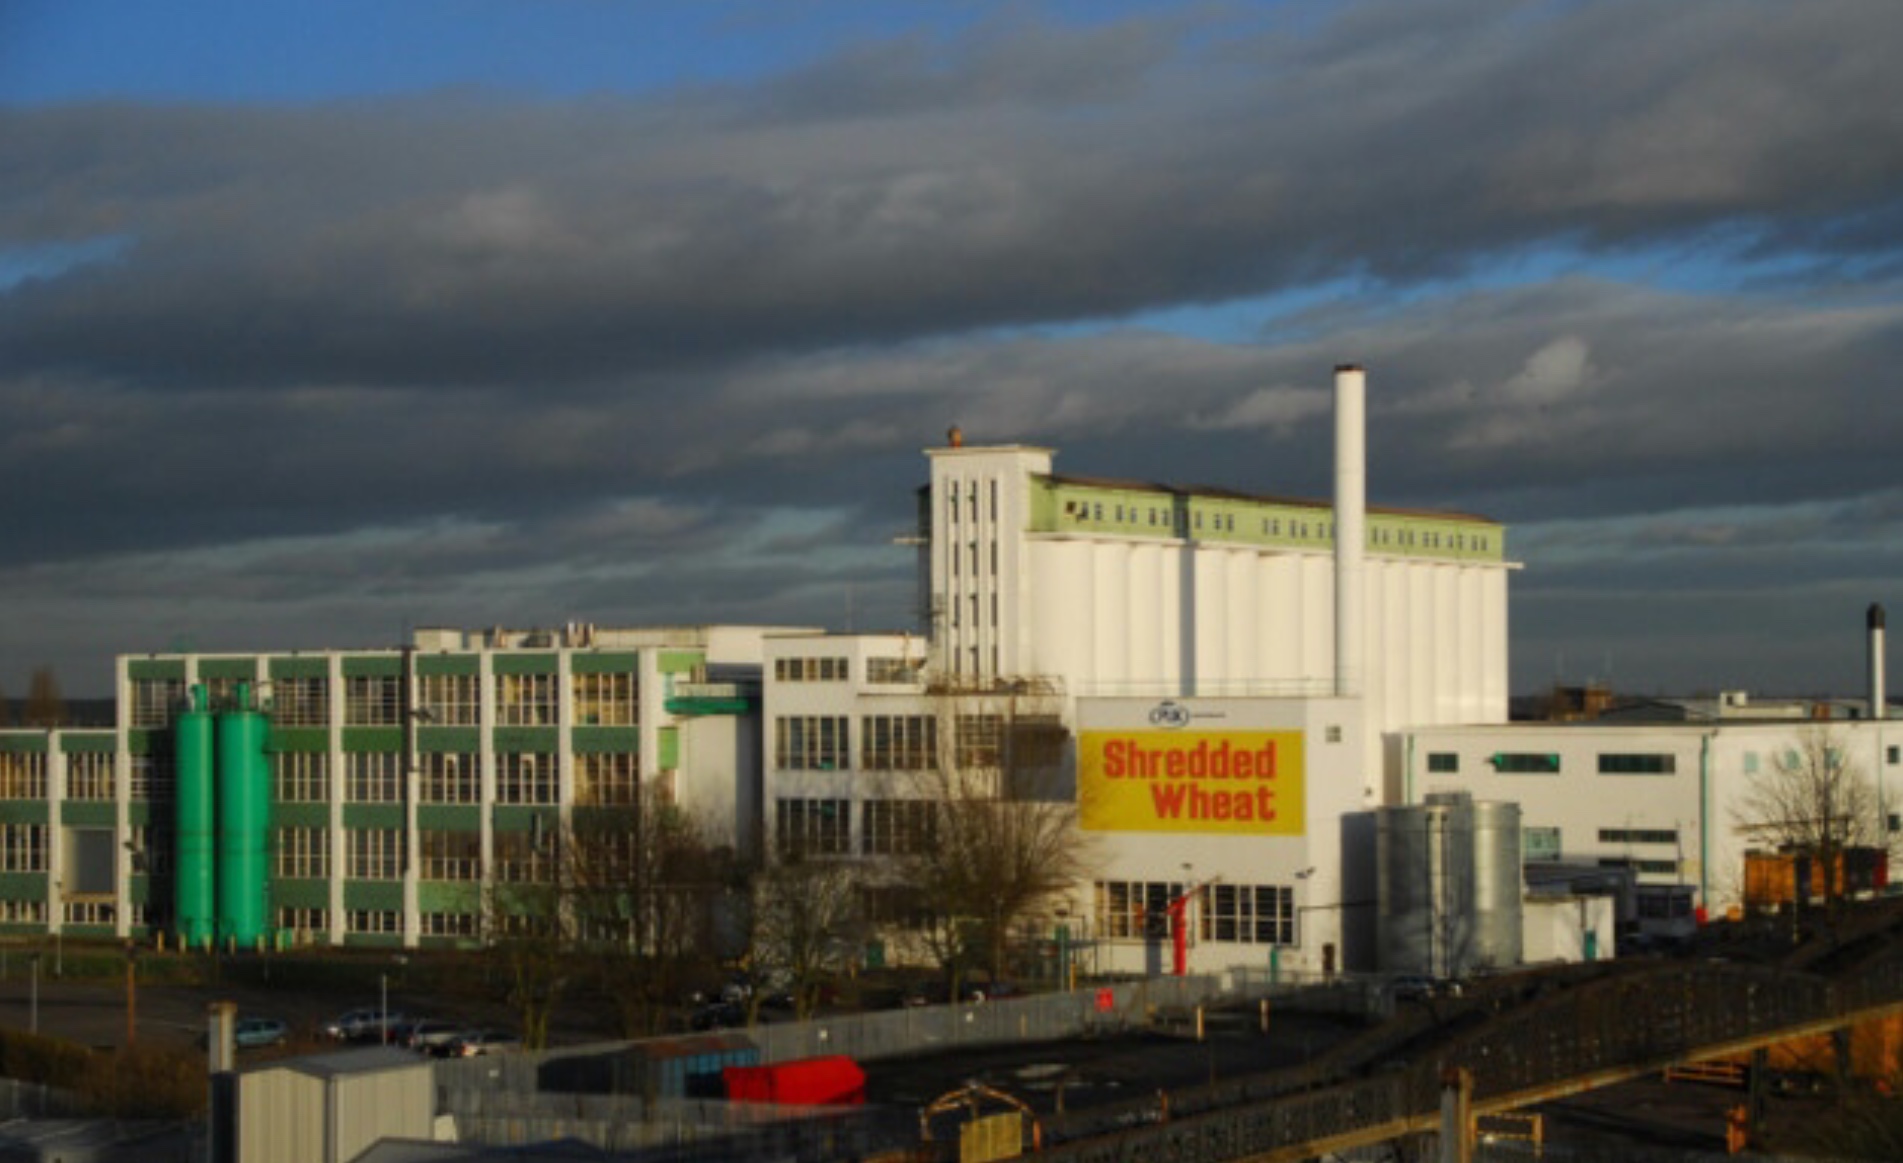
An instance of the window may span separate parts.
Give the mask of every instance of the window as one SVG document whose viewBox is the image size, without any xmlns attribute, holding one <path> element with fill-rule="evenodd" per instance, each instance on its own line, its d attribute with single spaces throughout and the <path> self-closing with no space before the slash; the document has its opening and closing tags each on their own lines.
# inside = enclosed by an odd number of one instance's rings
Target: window
<svg viewBox="0 0 1903 1163">
<path fill-rule="evenodd" d="M 130 726 L 137 728 L 154 728 L 170 726 L 175 710 L 183 704 L 185 697 L 185 684 L 183 679 L 133 679 L 130 684 Z"/>
<path fill-rule="evenodd" d="M 1903 761 L 1903 746 L 1891 745 L 1886 748 L 1886 762 L 1890 765 L 1898 765 L 1900 761 Z"/>
<path fill-rule="evenodd" d="M 422 879 L 434 881 L 474 881 L 480 879 L 480 835 L 474 832 L 425 830 L 419 834 Z"/>
<path fill-rule="evenodd" d="M 1641 860 L 1622 858 L 1600 858 L 1597 863 L 1599 867 L 1612 868 L 1628 868 L 1640 874 L 1659 875 L 1677 875 L 1679 865 L 1673 860 Z"/>
<path fill-rule="evenodd" d="M 555 756 L 530 753 L 504 753 L 496 756 L 496 803 L 501 804 L 522 804 L 545 805 L 556 803 L 556 764 Z"/>
<path fill-rule="evenodd" d="M 345 724 L 355 726 L 380 726 L 399 725 L 402 720 L 402 679 L 398 676 L 354 676 L 345 678 Z"/>
<path fill-rule="evenodd" d="M 958 768 L 986 768 L 999 766 L 1001 761 L 1002 719 L 999 715 L 958 715 L 956 719 L 956 746 L 954 762 Z"/>
<path fill-rule="evenodd" d="M 1615 828 L 1598 830 L 1599 842 L 1608 844 L 1629 843 L 1660 844 L 1676 844 L 1679 838 L 1676 830 Z"/>
<path fill-rule="evenodd" d="M 866 659 L 867 676 L 866 681 L 870 684 L 892 685 L 915 684 L 921 681 L 924 664 L 924 659 L 914 659 L 882 657 Z"/>
<path fill-rule="evenodd" d="M 1338 725 L 1327 725 L 1325 728 L 1325 742 L 1330 743 L 1340 743 L 1342 740 L 1342 728 Z"/>
<path fill-rule="evenodd" d="M 1600 774 L 1675 774 L 1675 755 L 1667 753 L 1626 754 L 1602 753 L 1598 756 L 1598 770 Z"/>
<path fill-rule="evenodd" d="M 1560 755 L 1553 753 L 1497 753 L 1491 757 L 1491 762 L 1498 774 L 1558 774 L 1561 769 Z"/>
<path fill-rule="evenodd" d="M 46 757 L 44 753 L 0 752 L 0 799 L 13 800 L 45 800 L 47 795 L 46 774 Z"/>
<path fill-rule="evenodd" d="M 1662 920 L 1690 918 L 1696 914 L 1690 893 L 1662 892 L 1638 892 L 1636 899 L 1636 914 L 1643 919 Z"/>
<path fill-rule="evenodd" d="M 403 777 L 400 754 L 390 753 L 350 753 L 345 756 L 347 801 L 354 803 L 394 803 L 403 801 Z"/>
<path fill-rule="evenodd" d="M 111 753 L 85 752 L 68 754 L 67 759 L 67 799 L 83 801 L 112 801 L 115 796 L 114 757 Z"/>
<path fill-rule="evenodd" d="M 1100 881 L 1095 885 L 1097 929 L 1105 939 L 1126 939 L 1163 938 L 1168 936 L 1168 905 L 1185 889 L 1181 883 Z"/>
<path fill-rule="evenodd" d="M 1748 775 L 1753 774 L 1758 774 L 1760 769 L 1760 761 L 1759 754 L 1755 751 L 1746 751 L 1743 756 L 1743 772 Z"/>
<path fill-rule="evenodd" d="M 547 674 L 497 675 L 498 724 L 505 726 L 549 726 L 557 723 L 556 676 Z"/>
<path fill-rule="evenodd" d="M 633 725 L 637 722 L 638 690 L 636 676 L 630 673 L 612 674 L 575 674 L 571 676 L 574 722 L 583 725 Z"/>
<path fill-rule="evenodd" d="M 875 800 L 862 804 L 861 850 L 864 855 L 908 855 L 928 850 L 937 843 L 937 803 L 921 800 Z"/>
<path fill-rule="evenodd" d="M 586 806 L 632 806 L 638 802 L 639 773 L 637 755 L 625 753 L 598 753 L 575 755 L 575 803 Z"/>
<path fill-rule="evenodd" d="M 497 832 L 494 837 L 495 880 L 507 883 L 546 883 L 553 880 L 555 867 L 555 845 L 544 835 L 537 832 Z"/>
<path fill-rule="evenodd" d="M 1525 861 L 1559 860 L 1562 852 L 1562 830 L 1556 826 L 1527 826 L 1522 828 L 1522 856 Z"/>
<path fill-rule="evenodd" d="M 272 717 L 278 726 L 329 726 L 329 686 L 327 678 L 319 677 L 276 679 L 273 684 Z"/>
<path fill-rule="evenodd" d="M 431 912 L 420 914 L 421 935 L 428 937 L 459 937 L 472 938 L 479 935 L 479 918 L 476 914 Z"/>
<path fill-rule="evenodd" d="M 45 900 L 8 900 L 0 900 L 0 923 L 17 924 L 45 925 L 47 916 Z"/>
<path fill-rule="evenodd" d="M 47 826 L 42 824 L 0 823 L 0 872 L 15 873 L 47 872 Z"/>
<path fill-rule="evenodd" d="M 788 682 L 843 682 L 849 679 L 848 659 L 843 657 L 825 657 L 821 658 L 783 658 L 775 660 L 775 676 L 777 680 Z M 975 574 L 975 542 L 973 549 Z"/>
<path fill-rule="evenodd" d="M 329 830 L 321 827 L 281 827 L 276 830 L 274 849 L 274 873 L 278 878 L 327 880 L 329 874 Z"/>
<path fill-rule="evenodd" d="M 328 932 L 328 920 L 327 909 L 320 907 L 287 907 L 277 909 L 278 927 L 293 933 L 300 944 L 318 935 Z"/>
<path fill-rule="evenodd" d="M 283 803 L 324 803 L 330 799 L 328 757 L 326 753 L 302 752 L 277 752 L 270 755 L 273 783 L 277 801 Z"/>
<path fill-rule="evenodd" d="M 418 678 L 420 706 L 425 713 L 425 721 L 435 725 L 462 726 L 480 725 L 480 680 L 478 674 L 462 675 L 425 675 Z"/>
<path fill-rule="evenodd" d="M 400 914 L 395 910 L 348 910 L 346 914 L 346 931 L 350 933 L 377 934 L 397 934 L 401 933 Z"/>
<path fill-rule="evenodd" d="M 790 716 L 777 718 L 775 724 L 775 764 L 782 770 L 842 770 L 849 767 L 847 718 L 843 716 Z"/>
<path fill-rule="evenodd" d="M 480 802 L 480 774 L 478 757 L 470 753 L 446 752 L 423 753 L 419 758 L 421 768 L 419 794 L 422 802 L 441 804 L 472 804 Z"/>
<path fill-rule="evenodd" d="M 909 716 L 864 716 L 861 721 L 861 753 L 862 769 L 870 771 L 919 771 L 932 769 L 936 764 L 937 741 L 936 720 L 930 716 L 913 715 Z"/>
<path fill-rule="evenodd" d="M 75 925 L 108 926 L 114 925 L 115 911 L 114 903 L 110 901 L 65 901 L 63 905 L 64 924 Z"/>
<path fill-rule="evenodd" d="M 1203 940 L 1252 944 L 1292 945 L 1295 939 L 1294 889 L 1290 886 L 1232 885 L 1218 883 L 1205 889 L 1202 894 L 1201 936 Z"/>
<path fill-rule="evenodd" d="M 348 850 L 347 876 L 354 879 L 375 880 L 394 880 L 401 879 L 404 859 L 403 843 L 404 835 L 400 829 L 353 829 L 345 833 Z"/>
<path fill-rule="evenodd" d="M 1445 752 L 1430 752 L 1427 756 L 1427 769 L 1428 773 L 1443 774 L 1459 773 L 1459 753 Z"/>
<path fill-rule="evenodd" d="M 129 758 L 129 794 L 132 799 L 156 803 L 172 801 L 174 789 L 174 770 L 168 755 L 162 754 L 134 755 Z"/>
<path fill-rule="evenodd" d="M 846 855 L 850 853 L 850 802 L 844 799 L 796 799 L 782 798 L 776 802 L 776 834 L 782 854 L 790 857 L 809 856 Z"/>
</svg>

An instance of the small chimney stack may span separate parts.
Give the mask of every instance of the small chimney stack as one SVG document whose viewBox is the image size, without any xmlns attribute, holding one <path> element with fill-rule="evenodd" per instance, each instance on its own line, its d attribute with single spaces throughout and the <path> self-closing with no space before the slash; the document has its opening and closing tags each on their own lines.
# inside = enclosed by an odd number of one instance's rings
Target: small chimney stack
<svg viewBox="0 0 1903 1163">
<path fill-rule="evenodd" d="M 1887 718 L 1887 698 L 1885 686 L 1885 612 L 1882 605 L 1873 603 L 1868 609 L 1867 615 L 1869 704 L 1869 714 L 1872 719 L 1881 720 Z"/>
<path fill-rule="evenodd" d="M 1365 371 L 1358 365 L 1346 364 L 1335 367 L 1335 444 L 1334 546 L 1335 554 L 1335 695 L 1341 698 L 1359 694 L 1364 653 L 1362 643 L 1364 608 L 1361 583 L 1365 548 Z"/>
</svg>

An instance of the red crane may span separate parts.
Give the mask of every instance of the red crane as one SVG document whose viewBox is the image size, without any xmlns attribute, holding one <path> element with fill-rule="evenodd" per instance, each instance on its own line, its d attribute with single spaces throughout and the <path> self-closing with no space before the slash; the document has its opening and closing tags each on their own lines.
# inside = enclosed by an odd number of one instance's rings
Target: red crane
<svg viewBox="0 0 1903 1163">
<path fill-rule="evenodd" d="M 1166 904 L 1163 910 L 1168 919 L 1172 944 L 1172 972 L 1175 977 L 1187 976 L 1188 946 L 1188 934 L 1187 911 L 1188 903 L 1204 889 L 1222 879 L 1219 873 L 1189 888 Z"/>
</svg>

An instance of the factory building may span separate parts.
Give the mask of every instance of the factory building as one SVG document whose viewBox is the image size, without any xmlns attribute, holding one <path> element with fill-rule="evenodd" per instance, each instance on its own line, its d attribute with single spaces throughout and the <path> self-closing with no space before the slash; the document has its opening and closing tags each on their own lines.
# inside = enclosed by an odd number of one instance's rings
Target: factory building
<svg viewBox="0 0 1903 1163">
<path fill-rule="evenodd" d="M 166 936 L 171 940 L 417 946 L 475 944 L 506 917 L 487 886 L 547 880 L 558 857 L 554 841 L 590 814 L 633 809 L 644 786 L 706 828 L 711 842 L 750 855 L 760 845 L 759 667 L 766 636 L 798 627 L 709 627 L 614 630 L 575 625 L 551 631 L 419 631 L 408 650 L 122 656 L 117 663 L 117 730 L 0 732 L 0 928 L 99 938 Z"/>
<path fill-rule="evenodd" d="M 1334 500 L 1055 473 L 1053 450 L 1025 445 L 970 446 L 957 428 L 929 457 L 916 541 L 929 634 L 924 642 L 829 636 L 771 642 L 765 702 L 769 828 L 781 849 L 876 857 L 921 784 L 903 773 L 935 745 L 968 757 L 1049 722 L 1067 752 L 1053 793 L 1075 802 L 1096 872 L 1043 922 L 1089 944 L 1092 968 L 1121 972 L 1219 969 L 1242 963 L 1319 971 L 1343 968 L 1343 817 L 1390 798 L 1399 761 L 1391 743 L 1402 727 L 1507 720 L 1507 558 L 1503 526 L 1470 514 L 1367 506 L 1364 493 L 1364 374 L 1348 366 L 1337 371 Z M 873 659 L 911 658 L 910 687 L 873 680 Z"/>
<path fill-rule="evenodd" d="M 1754 791 L 1805 748 L 1821 743 L 1839 763 L 1871 786 L 1876 830 L 1886 837 L 1903 830 L 1903 726 L 1863 714 L 1856 719 L 1787 718 L 1772 706 L 1761 719 L 1746 714 L 1749 704 L 1734 694 L 1735 704 L 1724 715 L 1697 722 L 1524 723 L 1423 728 L 1401 732 L 1403 803 L 1422 803 L 1437 793 L 1464 792 L 1479 800 L 1510 802 L 1520 806 L 1525 860 L 1630 870 L 1640 887 L 1689 886 L 1692 907 L 1716 917 L 1742 902 L 1746 851 L 1776 847 L 1775 838 L 1751 805 Z M 1669 893 L 1642 893 L 1648 907 L 1668 907 Z"/>
<path fill-rule="evenodd" d="M 917 837 L 941 768 L 1041 764 L 1040 797 L 1073 807 L 1092 870 L 1022 936 L 1070 941 L 1102 972 L 1375 968 L 1383 939 L 1407 962 L 1440 967 L 1450 945 L 1410 919 L 1379 933 L 1383 909 L 1408 917 L 1407 868 L 1444 858 L 1408 838 L 1409 821 L 1458 816 L 1433 804 L 1470 803 L 1476 820 L 1517 819 L 1517 837 L 1488 831 L 1484 908 L 1508 908 L 1512 862 L 1623 868 L 1664 901 L 1726 906 L 1751 839 L 1736 817 L 1750 779 L 1806 724 L 1746 717 L 1666 723 L 1508 723 L 1506 529 L 1478 515 L 1374 506 L 1365 501 L 1363 373 L 1349 366 L 1336 374 L 1335 490 L 1331 499 L 1056 473 L 1054 450 L 1021 444 L 968 445 L 957 428 L 928 458 L 916 536 L 921 618 L 915 633 L 833 634 L 801 626 L 419 633 L 405 649 L 121 657 L 116 730 L 0 732 L 0 929 L 98 936 L 254 937 L 340 945 L 468 945 L 492 936 L 488 889 L 549 874 L 546 838 L 655 787 L 744 858 L 813 857 L 877 865 Z M 1865 714 L 1834 744 L 1876 778 L 1891 830 L 1903 807 L 1897 739 Z M 902 884 L 874 885 L 868 896 L 886 927 L 882 956 L 913 958 Z M 203 807 L 233 779 L 262 787 L 263 811 L 212 812 L 243 826 L 206 841 Z M 261 740 L 224 755 L 220 720 L 253 712 L 269 721 Z M 1473 931 L 1489 965 L 1517 921 L 1450 917 Z M 251 860 L 269 868 L 261 900 L 220 896 Z M 1880 619 L 1873 614 L 1871 708 L 1882 708 Z M 206 768 L 179 748 L 209 720 Z M 1396 872 L 1378 868 L 1385 811 Z"/>
</svg>

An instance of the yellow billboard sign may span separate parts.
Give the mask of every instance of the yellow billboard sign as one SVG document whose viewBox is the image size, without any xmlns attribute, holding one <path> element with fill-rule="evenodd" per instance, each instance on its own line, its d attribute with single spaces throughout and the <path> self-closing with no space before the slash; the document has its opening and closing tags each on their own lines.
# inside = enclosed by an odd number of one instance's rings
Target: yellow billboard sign
<svg viewBox="0 0 1903 1163">
<path fill-rule="evenodd" d="M 1302 835 L 1304 830 L 1304 740 L 1300 731 L 1222 731 L 1128 730 L 1082 732 L 1079 738 L 1078 789 L 1081 827 L 1093 831 L 1175 832 L 1270 835 Z"/>
</svg>

